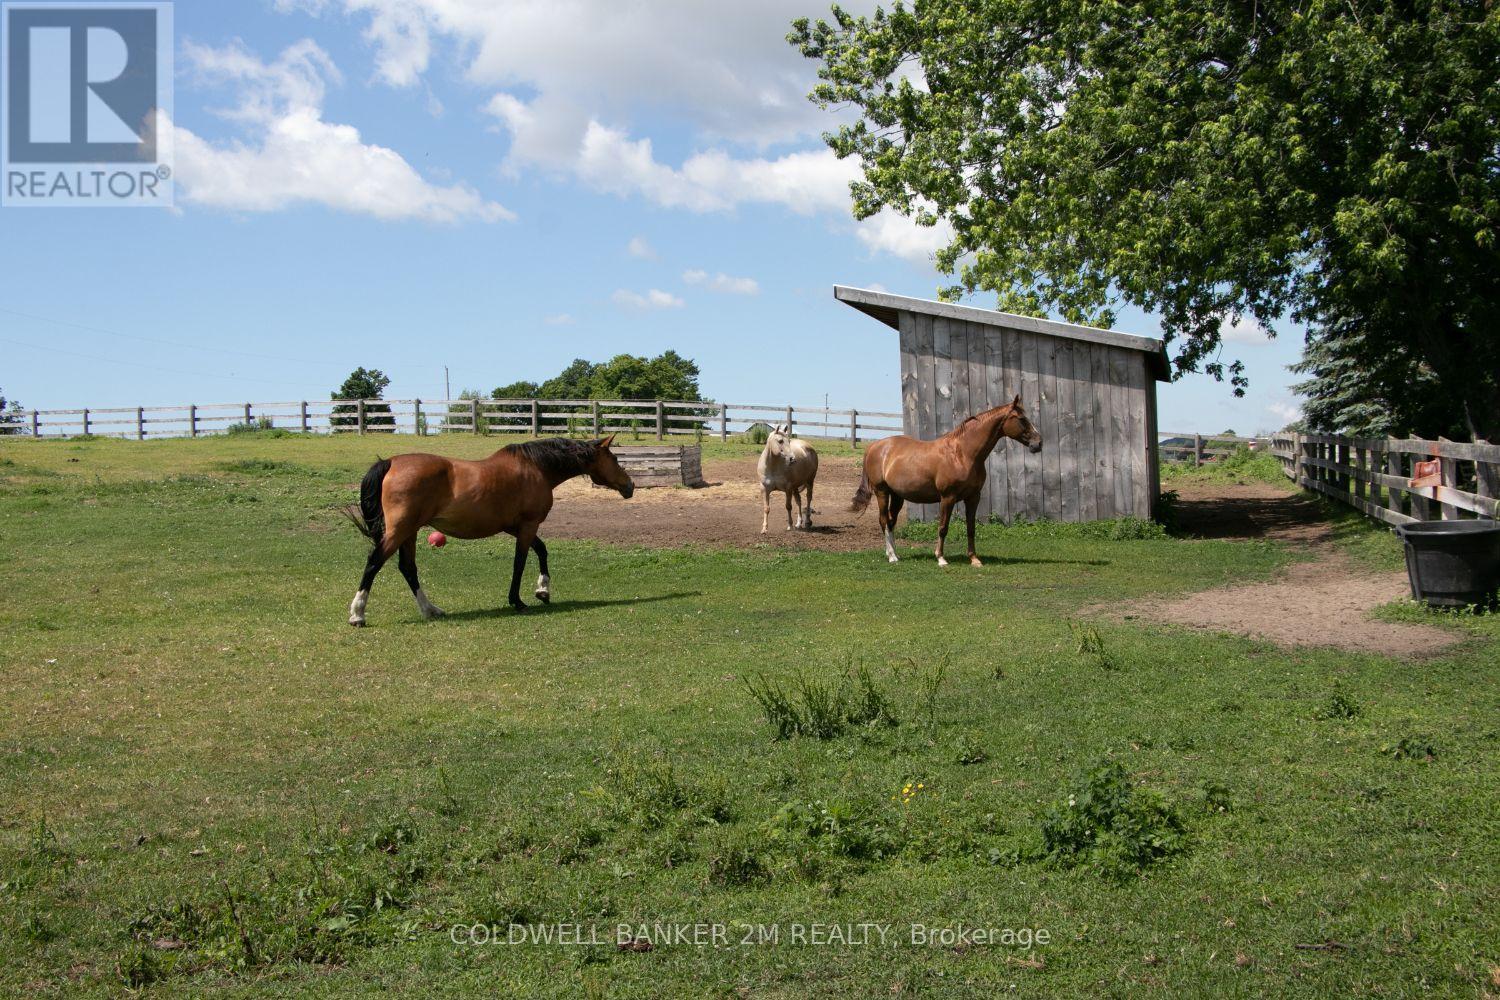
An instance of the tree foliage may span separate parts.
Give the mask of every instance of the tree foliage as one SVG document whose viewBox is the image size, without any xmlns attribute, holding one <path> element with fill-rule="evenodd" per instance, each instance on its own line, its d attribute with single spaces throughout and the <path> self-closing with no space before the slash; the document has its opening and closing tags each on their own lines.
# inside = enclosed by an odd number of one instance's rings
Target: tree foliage
<svg viewBox="0 0 1500 1000">
<path fill-rule="evenodd" d="M 9 435 L 26 433 L 21 421 L 21 417 L 23 410 L 22 404 L 15 400 L 7 400 L 3 393 L 0 389 L 0 435 Z"/>
<path fill-rule="evenodd" d="M 378 369 L 367 369 L 361 366 L 355 369 L 330 396 L 330 400 L 380 400 L 391 379 Z M 382 404 L 366 405 L 366 429 L 394 430 L 395 419 L 388 405 Z M 336 428 L 356 427 L 358 422 L 357 407 L 352 405 L 333 406 L 330 417 L 330 424 Z"/>
<path fill-rule="evenodd" d="M 937 263 L 958 281 L 944 295 L 994 291 L 1001 309 L 1108 325 L 1121 301 L 1159 314 L 1179 373 L 1203 370 L 1244 390 L 1243 366 L 1221 357 L 1220 324 L 1248 314 L 1265 326 L 1284 315 L 1305 324 L 1359 370 L 1384 370 L 1395 393 L 1411 370 L 1429 371 L 1454 414 L 1473 431 L 1500 431 L 1500 354 L 1495 333 L 1500 314 L 1500 8 L 1485 0 L 1305 0 L 1296 4 L 1224 3 L 1213 0 L 918 0 L 859 18 L 835 7 L 830 21 L 795 21 L 789 40 L 821 65 L 813 99 L 824 107 L 850 106 L 857 117 L 825 137 L 838 156 L 858 158 L 863 177 L 852 186 L 854 214 L 862 219 L 890 207 L 929 225 L 945 220 L 954 232 Z"/>
<path fill-rule="evenodd" d="M 699 383 L 700 369 L 696 363 L 671 349 L 653 358 L 622 354 L 600 364 L 577 358 L 557 375 L 539 384 L 523 380 L 492 390 L 493 399 L 573 399 L 666 400 L 697 401 L 702 399 Z"/>
</svg>

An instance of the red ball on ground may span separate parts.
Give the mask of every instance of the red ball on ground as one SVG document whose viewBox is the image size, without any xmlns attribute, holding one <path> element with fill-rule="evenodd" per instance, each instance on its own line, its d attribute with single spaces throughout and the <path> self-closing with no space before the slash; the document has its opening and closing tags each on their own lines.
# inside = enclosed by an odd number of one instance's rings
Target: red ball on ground
<svg viewBox="0 0 1500 1000">
<path fill-rule="evenodd" d="M 434 531 L 429 534 L 427 541 L 429 545 L 433 547 L 442 547 L 446 544 L 447 540 L 446 536 L 442 532 Z"/>
</svg>

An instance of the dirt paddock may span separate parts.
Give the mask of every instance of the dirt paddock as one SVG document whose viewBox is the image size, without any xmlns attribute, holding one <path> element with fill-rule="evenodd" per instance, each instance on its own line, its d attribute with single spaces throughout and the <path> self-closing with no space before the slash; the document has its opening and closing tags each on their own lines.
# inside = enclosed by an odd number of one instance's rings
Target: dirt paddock
<svg viewBox="0 0 1500 1000">
<path fill-rule="evenodd" d="M 860 517 L 847 510 L 859 481 L 858 458 L 822 456 L 815 483 L 813 529 L 787 531 L 783 494 L 773 494 L 768 533 L 761 535 L 762 497 L 754 457 L 704 461 L 704 477 L 710 485 L 702 488 L 669 487 L 639 490 L 629 502 L 582 479 L 571 480 L 556 490 L 556 503 L 543 528 L 544 537 L 580 538 L 657 547 L 694 543 L 721 546 L 754 546 L 763 544 L 830 551 L 878 550 L 882 544 L 873 506 Z"/>
</svg>

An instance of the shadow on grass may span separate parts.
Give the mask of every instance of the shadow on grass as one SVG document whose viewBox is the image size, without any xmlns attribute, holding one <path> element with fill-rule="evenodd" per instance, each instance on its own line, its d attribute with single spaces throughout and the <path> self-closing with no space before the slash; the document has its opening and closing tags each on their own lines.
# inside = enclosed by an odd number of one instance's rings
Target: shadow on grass
<svg viewBox="0 0 1500 1000">
<path fill-rule="evenodd" d="M 589 610 L 604 607 L 625 606 L 702 596 L 702 591 L 681 591 L 635 598 L 585 600 L 565 600 L 547 604 L 532 600 L 527 600 L 526 615 L 534 614 L 542 616 Z M 439 621 L 465 621 L 513 615 L 517 613 L 507 605 L 496 608 L 482 609 L 446 613 Z"/>
</svg>

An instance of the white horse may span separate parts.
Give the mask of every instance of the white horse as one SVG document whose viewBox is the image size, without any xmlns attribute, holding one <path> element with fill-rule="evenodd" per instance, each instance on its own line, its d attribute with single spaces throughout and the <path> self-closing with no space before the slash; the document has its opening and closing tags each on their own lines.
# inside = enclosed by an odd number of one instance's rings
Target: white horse
<svg viewBox="0 0 1500 1000">
<path fill-rule="evenodd" d="M 758 472 L 764 496 L 762 533 L 767 533 L 771 493 L 777 490 L 786 494 L 787 530 L 794 528 L 792 511 L 794 497 L 798 506 L 798 518 L 796 526 L 805 529 L 811 528 L 813 486 L 818 467 L 818 457 L 816 451 L 804 442 L 790 437 L 789 426 L 778 424 L 771 431 L 758 462 Z M 805 503 L 802 493 L 805 488 Z"/>
</svg>

